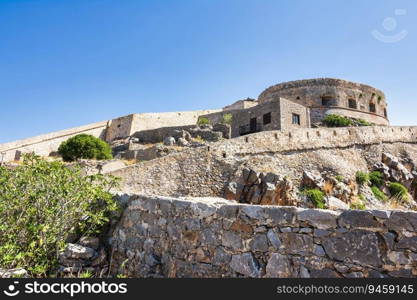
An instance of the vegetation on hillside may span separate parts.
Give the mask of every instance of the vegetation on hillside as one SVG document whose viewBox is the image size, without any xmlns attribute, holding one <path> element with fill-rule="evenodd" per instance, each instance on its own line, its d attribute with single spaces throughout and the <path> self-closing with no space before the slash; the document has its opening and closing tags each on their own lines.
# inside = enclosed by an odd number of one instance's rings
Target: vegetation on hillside
<svg viewBox="0 0 417 300">
<path fill-rule="evenodd" d="M 59 161 L 49 162 L 32 154 L 25 156 L 22 164 L 14 169 L 0 167 L 0 268 L 8 269 L 22 267 L 29 271 L 32 276 L 45 276 L 56 267 L 58 254 L 63 248 L 68 235 L 91 235 L 101 230 L 107 223 L 111 214 L 119 208 L 109 191 L 110 189 L 117 186 L 118 181 L 115 177 L 99 175 L 83 176 L 80 169 L 76 167 L 69 168 Z"/>
<path fill-rule="evenodd" d="M 329 114 L 322 120 L 323 124 L 328 127 L 345 127 L 352 126 L 353 124 L 352 120 L 349 119 L 349 118 L 339 115 L 333 114 Z"/>
</svg>

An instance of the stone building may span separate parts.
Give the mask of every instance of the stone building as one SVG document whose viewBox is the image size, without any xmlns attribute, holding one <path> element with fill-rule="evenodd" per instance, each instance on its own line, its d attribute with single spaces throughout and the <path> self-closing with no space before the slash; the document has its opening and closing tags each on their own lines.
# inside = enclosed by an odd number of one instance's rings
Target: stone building
<svg viewBox="0 0 417 300">
<path fill-rule="evenodd" d="M 232 138 L 251 133 L 268 130 L 291 130 L 292 128 L 309 127 L 313 124 L 319 122 L 328 114 L 336 114 L 367 121 L 376 125 L 389 125 L 387 114 L 387 104 L 383 92 L 370 86 L 338 79 L 321 78 L 315 79 L 294 81 L 278 84 L 268 88 L 260 94 L 257 101 L 250 99 L 241 100 L 223 108 L 222 111 L 200 116 L 209 119 L 212 124 L 222 122 L 226 114 L 231 114 Z"/>
</svg>

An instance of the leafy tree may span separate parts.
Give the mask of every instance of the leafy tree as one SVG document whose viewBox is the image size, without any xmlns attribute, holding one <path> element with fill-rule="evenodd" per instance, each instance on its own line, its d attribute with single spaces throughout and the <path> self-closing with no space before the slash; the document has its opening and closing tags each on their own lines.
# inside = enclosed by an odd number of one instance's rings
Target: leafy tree
<svg viewBox="0 0 417 300">
<path fill-rule="evenodd" d="M 68 234 L 89 235 L 99 232 L 107 223 L 110 217 L 118 208 L 117 203 L 109 192 L 110 188 L 117 187 L 118 181 L 115 177 L 99 175 L 83 176 L 79 167 L 68 168 L 61 161 L 49 162 L 37 156 L 32 154 L 25 155 L 22 165 L 12 169 L 0 166 L 0 268 L 10 269 L 11 268 L 22 267 L 28 270 L 34 276 L 47 275 L 56 265 L 58 253 L 63 249 Z"/>
<path fill-rule="evenodd" d="M 110 159 L 112 158 L 112 151 L 109 145 L 104 141 L 91 135 L 84 134 L 80 134 L 70 138 L 62 143 L 61 144 L 58 149 L 58 153 L 62 156 L 65 161 L 73 161 L 81 158 L 86 159 L 95 159 L 99 160 Z"/>
</svg>

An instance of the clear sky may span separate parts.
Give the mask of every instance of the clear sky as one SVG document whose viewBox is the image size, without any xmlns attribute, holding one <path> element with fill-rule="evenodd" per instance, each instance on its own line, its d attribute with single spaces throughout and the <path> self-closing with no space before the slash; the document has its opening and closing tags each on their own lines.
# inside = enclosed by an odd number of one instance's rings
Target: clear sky
<svg viewBox="0 0 417 300">
<path fill-rule="evenodd" d="M 417 125 L 417 1 L 348 0 L 93 0 L 0 0 L 0 143 L 108 119 L 132 113 L 192 110 L 222 107 L 238 99 L 249 97 L 256 98 L 266 87 L 284 81 L 320 77 L 335 77 L 370 84 L 385 91 L 388 100 L 390 121 L 395 125 Z M 372 30 L 378 30 L 374 36 Z"/>
</svg>

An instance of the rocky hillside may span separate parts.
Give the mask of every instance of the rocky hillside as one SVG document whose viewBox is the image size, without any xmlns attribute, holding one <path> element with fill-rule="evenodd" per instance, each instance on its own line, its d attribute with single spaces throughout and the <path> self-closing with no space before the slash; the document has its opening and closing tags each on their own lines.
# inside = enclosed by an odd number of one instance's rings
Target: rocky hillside
<svg viewBox="0 0 417 300">
<path fill-rule="evenodd" d="M 289 133 L 260 133 L 241 138 L 210 143 L 191 148 L 185 147 L 168 155 L 121 169 L 111 173 L 123 178 L 123 192 L 129 192 L 169 196 L 222 197 L 244 203 L 282 205 L 293 205 L 301 207 L 321 207 L 333 209 L 344 208 L 400 208 L 415 209 L 417 193 L 417 146 L 413 132 L 407 132 L 407 138 L 396 134 L 380 135 L 379 130 L 387 130 L 375 127 L 350 129 L 349 134 L 344 135 L 347 129 L 300 130 L 288 138 L 293 141 L 286 143 L 278 138 Z M 310 143 L 296 136 L 302 133 L 307 136 Z M 406 187 L 406 193 L 398 191 L 398 187 Z M 277 142 L 269 141 L 275 135 Z M 378 183 L 371 177 L 379 177 Z M 399 132 L 404 132 L 403 128 L 398 128 Z M 400 184 L 394 187 L 391 183 Z"/>
</svg>

